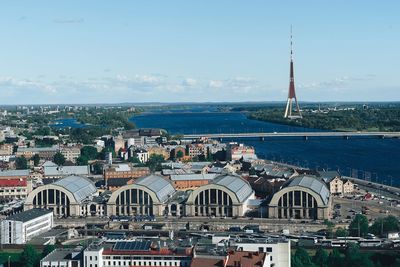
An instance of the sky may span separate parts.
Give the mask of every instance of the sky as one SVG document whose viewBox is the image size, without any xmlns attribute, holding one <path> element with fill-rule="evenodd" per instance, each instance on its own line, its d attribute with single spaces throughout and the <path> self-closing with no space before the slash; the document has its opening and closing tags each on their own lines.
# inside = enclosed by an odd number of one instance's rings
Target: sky
<svg viewBox="0 0 400 267">
<path fill-rule="evenodd" d="M 0 104 L 47 104 L 88 103 L 153 102 L 205 102 L 286 101 L 289 81 L 290 28 L 293 24 L 294 59 L 296 91 L 299 101 L 400 101 L 400 77 L 399 72 L 400 52 L 400 1 L 341 0 L 333 1 L 316 0 L 302 1 L 227 1 L 221 0 L 177 1 L 173 0 L 113 1 L 35 1 L 5 0 L 0 3 Z"/>
</svg>

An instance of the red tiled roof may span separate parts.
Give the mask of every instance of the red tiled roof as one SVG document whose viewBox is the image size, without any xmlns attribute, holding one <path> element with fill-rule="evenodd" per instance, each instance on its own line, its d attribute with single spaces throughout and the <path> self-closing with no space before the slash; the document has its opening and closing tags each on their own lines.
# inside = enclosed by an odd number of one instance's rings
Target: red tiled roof
<svg viewBox="0 0 400 267">
<path fill-rule="evenodd" d="M 23 186 L 27 186 L 27 180 L 25 179 L 0 179 L 0 187 L 12 187 Z"/>
<path fill-rule="evenodd" d="M 267 254 L 265 253 L 253 252 L 239 251 L 236 251 L 229 253 L 228 260 L 226 267 L 232 267 L 236 266 L 239 262 L 241 267 L 246 267 L 263 266 L 263 263 Z"/>
</svg>

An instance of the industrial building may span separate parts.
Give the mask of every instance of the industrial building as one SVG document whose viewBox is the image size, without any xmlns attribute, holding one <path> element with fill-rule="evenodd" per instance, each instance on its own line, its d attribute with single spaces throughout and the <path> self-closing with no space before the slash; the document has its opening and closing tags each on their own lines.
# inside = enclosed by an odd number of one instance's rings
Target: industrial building
<svg viewBox="0 0 400 267">
<path fill-rule="evenodd" d="M 176 192 L 170 181 L 160 176 L 154 175 L 151 175 L 137 179 L 134 184 L 124 186 L 113 192 L 107 204 L 107 213 L 109 216 L 114 215 L 152 215 L 161 216 L 163 215 L 169 198 Z"/>
<path fill-rule="evenodd" d="M 24 207 L 25 210 L 36 208 L 48 209 L 53 210 L 55 216 L 63 217 L 76 216 L 83 216 L 88 215 L 88 211 L 87 206 L 92 207 L 89 209 L 102 209 L 102 204 L 90 203 L 90 202 L 97 193 L 97 190 L 93 182 L 86 178 L 79 176 L 72 175 L 58 180 L 54 183 L 38 187 L 29 194 L 26 200 Z M 95 212 L 100 215 L 102 213 Z"/>
<path fill-rule="evenodd" d="M 211 183 L 202 186 L 193 191 L 190 195 L 186 203 L 186 216 L 214 216 L 218 217 L 223 216 L 231 217 L 244 215 L 248 209 L 248 200 L 256 198 L 254 192 L 249 183 L 240 177 L 235 175 L 220 175 L 214 179 Z"/>
<path fill-rule="evenodd" d="M 291 179 L 284 185 L 281 190 L 275 193 L 271 198 L 268 205 L 268 218 L 291 219 L 289 218 L 298 219 L 328 219 L 329 217 L 331 202 L 329 189 L 323 181 L 317 177 L 303 175 Z"/>
</svg>

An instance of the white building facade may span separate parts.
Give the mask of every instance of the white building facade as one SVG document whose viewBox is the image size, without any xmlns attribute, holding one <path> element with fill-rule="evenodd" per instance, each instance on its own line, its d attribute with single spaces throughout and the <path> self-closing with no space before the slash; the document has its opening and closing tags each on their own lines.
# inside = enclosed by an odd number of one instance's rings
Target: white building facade
<svg viewBox="0 0 400 267">
<path fill-rule="evenodd" d="M 32 238 L 41 234 L 48 231 L 53 228 L 53 212 L 49 210 L 31 209 L 33 210 L 26 211 L 16 214 L 10 216 L 1 222 L 1 244 L 24 244 Z"/>
</svg>

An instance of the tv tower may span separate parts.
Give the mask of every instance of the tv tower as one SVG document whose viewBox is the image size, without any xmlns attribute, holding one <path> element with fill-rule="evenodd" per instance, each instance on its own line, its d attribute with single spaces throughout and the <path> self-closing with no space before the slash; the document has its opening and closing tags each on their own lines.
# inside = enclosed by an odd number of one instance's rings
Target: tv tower
<svg viewBox="0 0 400 267">
<path fill-rule="evenodd" d="M 295 91 L 294 78 L 294 71 L 293 56 L 293 52 L 292 31 L 292 27 L 291 25 L 290 44 L 291 49 L 290 52 L 290 78 L 289 89 L 286 107 L 285 111 L 284 118 L 295 119 L 302 118 L 302 117 L 297 99 Z M 293 99 L 294 99 L 295 103 L 295 110 L 293 110 Z M 293 115 L 292 116 L 292 111 L 293 111 Z"/>
</svg>

